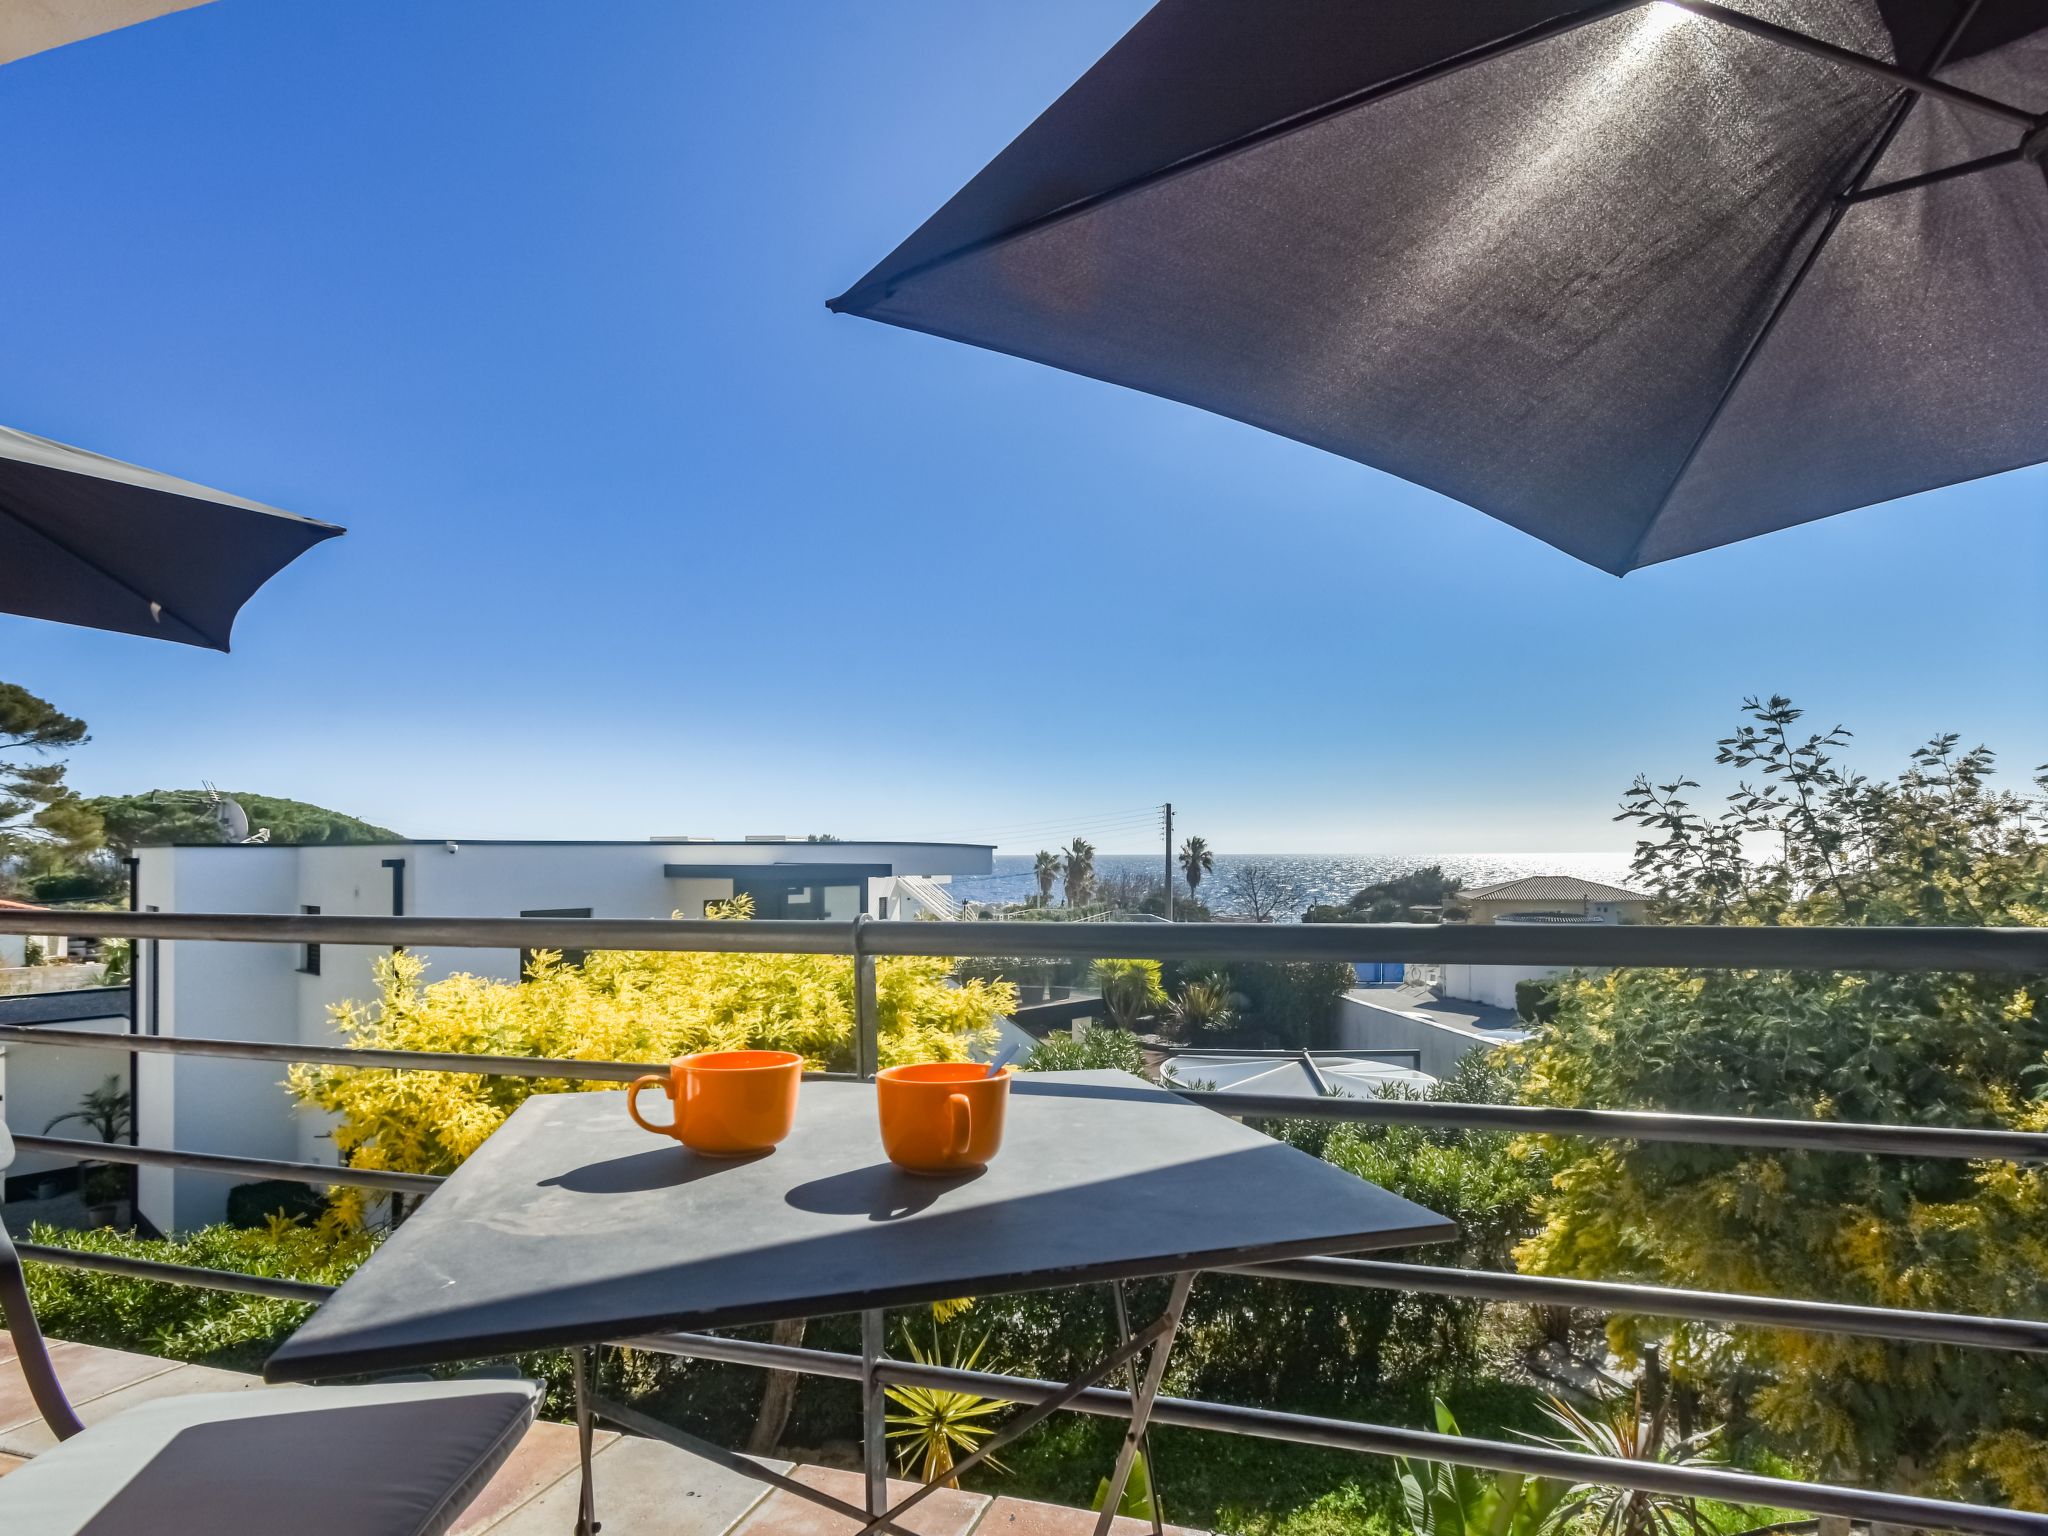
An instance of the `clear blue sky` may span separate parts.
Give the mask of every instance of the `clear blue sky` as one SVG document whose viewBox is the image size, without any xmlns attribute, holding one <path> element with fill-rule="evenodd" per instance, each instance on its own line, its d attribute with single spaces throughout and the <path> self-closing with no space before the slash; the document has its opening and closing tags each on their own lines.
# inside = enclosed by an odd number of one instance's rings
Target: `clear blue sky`
<svg viewBox="0 0 2048 1536">
<path fill-rule="evenodd" d="M 73 778 L 93 793 L 212 781 L 326 803 L 422 835 L 614 836 L 772 831 L 936 837 L 1176 800 L 1186 826 L 1232 851 L 1526 851 L 1625 847 L 1610 810 L 1633 773 L 1704 767 L 1744 692 L 1783 691 L 1852 726 L 1873 769 L 1940 728 L 1992 743 L 2013 770 L 2048 759 L 2048 478 L 2038 469 L 1842 517 L 1615 580 L 1462 507 L 1345 461 L 1185 408 L 822 308 L 995 153 L 1141 14 L 1138 1 L 673 4 L 673 0 L 228 0 L 5 68 L 0 137 L 11 149 L 0 267 L 0 421 L 348 525 L 245 609 L 232 657 L 0 617 L 0 670 L 91 720 Z"/>
</svg>

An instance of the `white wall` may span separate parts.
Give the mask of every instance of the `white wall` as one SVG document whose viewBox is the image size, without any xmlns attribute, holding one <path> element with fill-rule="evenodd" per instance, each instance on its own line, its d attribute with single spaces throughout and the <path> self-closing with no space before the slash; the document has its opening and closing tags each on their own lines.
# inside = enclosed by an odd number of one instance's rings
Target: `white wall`
<svg viewBox="0 0 2048 1536">
<path fill-rule="evenodd" d="M 498 917 L 545 909 L 587 909 L 596 918 L 697 917 L 706 898 L 730 898 L 731 877 L 669 878 L 668 865 L 879 864 L 934 877 L 990 872 L 991 850 L 973 845 L 878 843 L 503 843 L 458 841 L 357 846 L 144 848 L 139 851 L 138 898 L 145 909 L 298 914 L 309 905 L 326 915 L 391 915 L 393 877 L 384 860 L 403 860 L 404 910 L 411 915 Z M 337 1039 L 330 1013 L 337 1004 L 375 997 L 374 964 L 386 947 L 322 945 L 319 975 L 302 973 L 302 946 L 184 942 L 142 945 L 137 982 L 142 1029 L 172 1034 L 327 1044 Z M 328 1118 L 296 1107 L 275 1064 L 147 1056 L 139 1067 L 138 1102 L 143 1143 L 302 1161 L 335 1163 Z M 164 1170 L 141 1172 L 141 1210 L 164 1231 L 184 1229 L 220 1219 L 233 1178 Z M 459 971 L 516 981 L 519 955 L 512 949 L 435 949 L 426 954 L 429 981 Z M 893 881 L 871 881 L 870 902 Z"/>
<path fill-rule="evenodd" d="M 1339 1050 L 1411 1050 L 1419 1053 L 1418 1070 L 1440 1080 L 1449 1074 L 1459 1060 L 1474 1050 L 1491 1048 L 1499 1042 L 1483 1034 L 1386 1008 L 1350 992 L 1339 1000 L 1334 1045 Z"/>
<path fill-rule="evenodd" d="M 296 946 L 153 940 L 144 944 L 138 994 L 139 1027 L 146 1032 L 296 1043 L 301 1029 Z M 273 1063 L 144 1055 L 138 1062 L 137 1101 L 138 1139 L 145 1144 L 284 1160 L 300 1155 L 295 1115 L 281 1085 L 282 1071 Z M 296 912 L 295 850 L 222 847 L 148 851 L 138 864 L 137 897 L 144 909 L 231 912 Z M 141 1211 L 161 1229 L 172 1232 L 221 1219 L 227 1191 L 239 1178 L 184 1170 L 142 1169 L 139 1182 Z"/>
<path fill-rule="evenodd" d="M 1547 979 L 1565 974 L 1569 968 L 1553 966 L 1517 966 L 1511 965 L 1444 963 L 1440 968 L 1438 995 L 1446 999 L 1471 1001 L 1511 1010 L 1516 1007 L 1515 987 L 1519 981 Z"/>
<path fill-rule="evenodd" d="M 85 1094 L 100 1087 L 111 1074 L 126 1088 L 127 1062 L 125 1054 L 73 1047 L 35 1046 L 12 1042 L 0 1048 L 0 1117 L 16 1133 L 42 1134 L 52 1119 L 77 1109 Z M 14 1164 L 5 1170 L 5 1177 L 75 1166 L 72 1158 L 18 1149 Z M 63 1022 L 62 1028 L 114 1035 L 126 1034 L 127 1020 L 123 1014 Z M 58 1127 L 53 1134 L 91 1140 L 97 1133 L 74 1120 Z"/>
</svg>

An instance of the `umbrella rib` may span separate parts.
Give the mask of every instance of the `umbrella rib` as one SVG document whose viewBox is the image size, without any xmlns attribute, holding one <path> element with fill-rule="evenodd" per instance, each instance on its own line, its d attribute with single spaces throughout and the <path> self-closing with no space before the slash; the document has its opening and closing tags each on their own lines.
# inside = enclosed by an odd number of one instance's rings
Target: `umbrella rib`
<svg viewBox="0 0 2048 1536">
<path fill-rule="evenodd" d="M 1874 173 L 1919 99 L 1919 94 L 1909 93 L 1874 137 L 1870 149 L 1843 192 L 1828 201 L 1822 226 L 1795 273 L 1749 342 L 1703 424 L 1616 575 L 1637 568 L 1642 549 L 1663 518 L 1677 492 L 1764 345 L 1802 287 L 1861 188 Z M 1935 49 L 1926 69 L 1929 74 L 1944 65 L 1980 9 L 1983 0 L 1967 0 Z M 1695 8 L 1684 0 L 1671 0 L 1690 11 Z"/>
<path fill-rule="evenodd" d="M 2024 149 L 2014 148 L 1870 187 L 1864 187 L 1846 194 L 1842 200 L 1850 205 L 1871 201 L 1979 173 L 1983 171 L 2023 162 L 2027 157 Z"/>
<path fill-rule="evenodd" d="M 1086 214 L 1142 190 L 1221 161 L 1336 116 L 1646 5 L 1652 0 L 1607 0 L 1538 24 L 1401 75 L 1347 93 L 1146 172 L 920 262 L 889 276 L 864 283 L 825 303 L 833 313 L 857 312 L 876 299 L 891 297 L 901 285 L 936 270 Z"/>
<path fill-rule="evenodd" d="M 32 535 L 137 599 L 159 623 L 166 616 L 213 648 L 224 651 L 228 648 L 215 637 L 168 606 L 140 591 L 124 578 L 21 515 L 0 499 L 0 514 Z"/>
<path fill-rule="evenodd" d="M 2023 128 L 2032 129 L 2042 120 L 2023 108 L 1932 78 L 1935 70 L 1943 66 L 1957 39 L 1954 35 L 1942 45 L 1933 61 L 1917 72 L 1732 9 L 1714 0 L 1663 0 L 1689 14 L 1892 81 L 1914 93 L 1934 96 L 1963 108 L 1994 116 Z"/>
</svg>

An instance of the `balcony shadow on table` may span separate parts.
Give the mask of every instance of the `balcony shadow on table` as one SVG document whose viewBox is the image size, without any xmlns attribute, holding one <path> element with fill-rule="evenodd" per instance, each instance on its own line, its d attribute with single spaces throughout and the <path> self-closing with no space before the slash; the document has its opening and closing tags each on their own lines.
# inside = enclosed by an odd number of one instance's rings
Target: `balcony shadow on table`
<svg viewBox="0 0 2048 1536">
<path fill-rule="evenodd" d="M 788 1205 L 822 1215 L 864 1216 L 875 1222 L 899 1220 L 930 1208 L 948 1193 L 970 1184 L 987 1173 L 986 1166 L 943 1176 L 910 1174 L 885 1161 L 816 1179 L 789 1189 L 783 1197 Z"/>
</svg>

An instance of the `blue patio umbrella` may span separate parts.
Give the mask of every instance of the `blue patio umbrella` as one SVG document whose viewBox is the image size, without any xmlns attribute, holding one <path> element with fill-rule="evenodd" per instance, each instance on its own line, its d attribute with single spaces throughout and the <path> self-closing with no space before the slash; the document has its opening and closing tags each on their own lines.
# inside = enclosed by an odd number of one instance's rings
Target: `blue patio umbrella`
<svg viewBox="0 0 2048 1536">
<path fill-rule="evenodd" d="M 2048 460 L 2048 0 L 1162 0 L 1105 57 L 832 308 L 986 347 L 1200 406 L 1372 465 L 1460 500 L 1615 573 L 1909 493 Z"/>
<path fill-rule="evenodd" d="M 227 650 L 236 613 L 261 585 L 310 546 L 345 530 L 24 432 L 0 428 L 0 612 Z M 38 0 L 0 8 L 0 64 L 205 3 L 201 0 Z"/>
<path fill-rule="evenodd" d="M 310 546 L 343 533 L 344 529 L 26 433 L 0 427 L 0 611 L 227 651 L 235 615 L 257 589 Z"/>
</svg>

